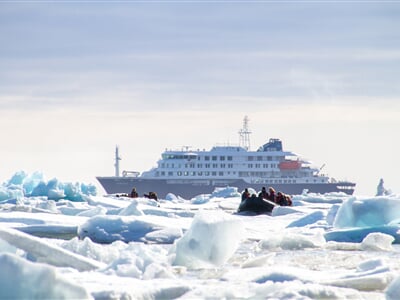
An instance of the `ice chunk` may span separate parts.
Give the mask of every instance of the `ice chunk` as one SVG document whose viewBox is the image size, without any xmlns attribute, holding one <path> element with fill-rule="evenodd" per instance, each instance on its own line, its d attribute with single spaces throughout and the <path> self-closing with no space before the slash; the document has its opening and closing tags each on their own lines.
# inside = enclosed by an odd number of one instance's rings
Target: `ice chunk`
<svg viewBox="0 0 400 300">
<path fill-rule="evenodd" d="M 92 299 L 87 291 L 82 287 L 68 281 L 59 274 L 55 268 L 47 265 L 30 262 L 11 254 L 2 254 L 0 257 L 0 298 L 3 299 Z"/>
<path fill-rule="evenodd" d="M 78 213 L 77 216 L 81 216 L 90 217 L 101 215 L 106 215 L 107 211 L 107 209 L 101 206 L 97 206 L 93 208 L 88 210 L 83 211 Z"/>
<path fill-rule="evenodd" d="M 7 187 L 1 186 L 0 187 L 0 201 L 4 201 L 12 199 L 15 199 L 16 201 L 20 199 L 24 196 L 22 189 L 16 186 Z"/>
<path fill-rule="evenodd" d="M 393 196 L 387 196 L 385 197 L 379 197 L 360 199 L 353 197 L 343 203 L 337 212 L 333 226 L 338 228 L 355 227 L 369 227 L 389 224 L 392 220 L 400 219 L 400 198 Z"/>
<path fill-rule="evenodd" d="M 313 235 L 307 235 L 296 233 L 288 233 L 283 235 L 277 236 L 270 236 L 269 238 L 261 240 L 257 245 L 262 249 L 274 250 L 279 248 L 287 250 L 300 250 L 308 248 L 315 248 L 323 246 L 325 244 L 325 240 L 322 234 L 318 232 L 317 234 Z"/>
<path fill-rule="evenodd" d="M 144 215 L 143 211 L 138 208 L 138 201 L 134 199 L 133 199 L 131 203 L 126 207 L 122 209 L 119 213 L 120 216 L 124 216 L 135 215 L 137 216 Z"/>
<path fill-rule="evenodd" d="M 347 242 L 359 243 L 369 234 L 375 232 L 386 233 L 384 234 L 390 235 L 395 238 L 394 243 L 400 243 L 400 236 L 399 232 L 400 228 L 400 225 L 383 225 L 385 226 L 380 226 L 361 228 L 354 228 L 335 230 L 329 231 L 324 234 L 326 241 Z"/>
<path fill-rule="evenodd" d="M 327 224 L 332 226 L 334 222 L 336 215 L 340 207 L 340 205 L 339 204 L 335 204 L 333 205 L 332 205 L 327 214 L 326 218 Z"/>
<path fill-rule="evenodd" d="M 93 241 L 100 243 L 111 243 L 118 240 L 126 242 L 137 241 L 145 242 L 147 235 L 153 243 L 159 238 L 165 244 L 168 240 L 171 244 L 178 235 L 176 230 L 166 230 L 170 227 L 161 224 L 167 223 L 168 218 L 162 217 L 157 218 L 157 223 L 150 221 L 149 218 L 141 218 L 141 216 L 130 217 L 118 216 L 108 216 L 97 216 L 93 217 L 80 226 L 78 228 L 78 236 L 81 238 L 89 237 Z M 149 233 L 159 231 L 159 234 L 149 235 Z M 172 234 L 169 236 L 165 236 L 168 234 Z M 171 228 L 177 228 L 176 226 Z"/>
<path fill-rule="evenodd" d="M 237 187 L 230 187 L 218 188 L 218 187 L 212 192 L 211 197 L 224 198 L 236 197 L 240 197 L 241 196 L 237 189 Z"/>
<path fill-rule="evenodd" d="M 42 173 L 37 171 L 31 174 L 26 176 L 23 181 L 23 188 L 25 192 L 25 195 L 27 195 L 31 194 L 34 188 L 42 181 L 44 181 L 44 177 Z"/>
<path fill-rule="evenodd" d="M 240 219 L 220 211 L 201 211 L 195 217 L 190 228 L 181 239 L 176 242 L 176 256 L 174 262 L 175 265 L 181 265 L 193 268 L 199 268 L 205 266 L 217 266 L 226 262 L 236 250 L 244 233 L 244 227 Z"/>
<path fill-rule="evenodd" d="M 145 240 L 148 242 L 153 242 L 161 244 L 172 244 L 176 239 L 181 238 L 183 234 L 181 229 L 179 228 L 166 228 L 168 229 L 164 229 L 156 231 L 151 232 L 145 235 Z"/>
<path fill-rule="evenodd" d="M 383 251 L 389 251 L 393 250 L 392 245 L 395 239 L 393 236 L 386 234 L 375 232 L 367 235 L 364 239 L 361 244 L 361 248 L 362 250 Z"/>
<path fill-rule="evenodd" d="M 179 199 L 178 198 L 176 195 L 172 193 L 168 193 L 165 198 L 165 200 L 171 201 L 175 201 Z"/>
<path fill-rule="evenodd" d="M 385 289 L 388 285 L 393 279 L 393 273 L 390 268 L 388 264 L 381 259 L 373 259 L 362 262 L 354 273 L 335 279 L 326 281 L 331 285 L 343 287 L 352 288 L 362 291 L 368 291 L 381 290 Z"/>
<path fill-rule="evenodd" d="M 300 212 L 299 211 L 292 207 L 284 206 L 275 206 L 272 211 L 271 214 L 271 216 L 281 216 L 296 213 Z"/>
<path fill-rule="evenodd" d="M 287 226 L 287 228 L 294 227 L 302 227 L 307 226 L 307 225 L 316 223 L 316 222 L 324 219 L 325 217 L 324 213 L 321 211 L 315 211 L 299 219 L 294 221 Z"/>
<path fill-rule="evenodd" d="M 208 202 L 209 202 L 210 198 L 210 195 L 204 194 L 200 194 L 202 195 L 197 195 L 197 196 L 191 199 L 191 203 L 194 204 L 204 204 Z"/>
<path fill-rule="evenodd" d="M 153 263 L 148 266 L 147 266 L 145 271 L 143 275 L 143 279 L 163 278 L 175 278 L 174 274 L 166 267 L 161 265 L 157 263 Z"/>
<path fill-rule="evenodd" d="M 82 271 L 96 269 L 104 266 L 102 264 L 80 256 L 65 250 L 55 245 L 47 243 L 46 241 L 41 239 L 10 228 L 6 228 L 0 227 L 0 238 L 6 241 L 10 244 L 27 252 L 41 261 L 57 266 L 72 267 Z"/>
<path fill-rule="evenodd" d="M 357 270 L 359 272 L 367 272 L 372 270 L 376 270 L 382 268 L 386 268 L 386 264 L 387 264 L 383 259 L 379 258 L 377 259 L 373 259 L 365 261 L 364 261 L 358 265 Z"/>
<path fill-rule="evenodd" d="M 399 276 L 393 280 L 387 288 L 385 292 L 386 300 L 397 300 L 399 299 L 400 291 L 400 276 Z"/>
<path fill-rule="evenodd" d="M 10 179 L 7 184 L 8 185 L 20 185 L 25 181 L 23 180 L 27 177 L 27 173 L 25 171 L 21 170 L 22 171 L 17 171 Z"/>
</svg>

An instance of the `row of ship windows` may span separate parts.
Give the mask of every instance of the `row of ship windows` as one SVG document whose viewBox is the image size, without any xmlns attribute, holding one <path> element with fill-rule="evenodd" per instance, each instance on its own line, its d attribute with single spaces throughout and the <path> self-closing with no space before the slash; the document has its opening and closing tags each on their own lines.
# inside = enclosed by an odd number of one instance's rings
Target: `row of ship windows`
<svg viewBox="0 0 400 300">
<path fill-rule="evenodd" d="M 274 157 L 270 156 L 247 156 L 247 160 L 250 161 L 272 161 Z M 232 160 L 232 156 L 226 156 L 228 157 L 222 156 L 204 156 L 204 160 L 208 162 L 211 158 L 212 161 L 217 161 L 219 157 L 220 162 L 226 160 L 230 161 Z M 199 155 L 198 160 L 201 160 L 201 158 Z"/>
<path fill-rule="evenodd" d="M 174 174 L 174 172 L 166 172 L 162 171 L 160 172 L 156 172 L 156 176 L 175 176 L 173 175 L 182 176 L 217 176 L 234 175 L 237 173 L 235 172 L 215 172 L 216 171 L 210 172 L 207 171 L 203 172 L 195 172 L 179 171 Z M 258 183 L 275 184 L 286 183 L 296 183 L 296 179 L 268 179 L 266 180 L 262 180 L 262 182 L 255 182 Z M 251 173 L 245 174 L 240 174 L 241 172 L 240 173 L 239 171 L 239 176 L 248 177 L 255 177 L 260 175 L 260 174 L 249 172 Z M 311 183 L 312 182 L 317 183 L 317 179 L 309 180 L 308 179 L 304 181 L 307 183 Z M 323 184 L 326 180 L 320 180 Z"/>
<path fill-rule="evenodd" d="M 289 180 L 291 179 L 285 180 L 278 179 L 280 180 L 274 179 L 275 180 L 270 179 L 272 180 L 267 180 L 257 181 L 253 183 L 260 183 L 271 184 L 276 183 L 274 184 L 283 183 L 296 183 L 296 181 L 295 179 Z M 317 183 L 318 181 L 316 179 L 310 180 L 306 179 L 305 182 L 306 183 Z M 322 183 L 323 183 L 326 181 L 324 180 L 319 181 Z"/>
<path fill-rule="evenodd" d="M 196 172 L 180 171 L 176 172 L 176 173 L 171 171 L 167 172 L 162 171 L 160 172 L 156 172 L 156 176 L 175 176 L 173 175 L 182 176 L 217 176 L 234 175 L 237 173 L 235 172 L 225 172 L 227 173 L 220 171 L 218 172 L 214 171 L 210 172 L 210 171 L 201 172 L 203 171 Z"/>
<path fill-rule="evenodd" d="M 202 156 L 188 155 L 167 154 L 162 155 L 163 159 L 182 159 L 195 160 L 197 156 L 197 160 L 202 160 Z M 227 160 L 228 161 L 232 161 L 234 157 L 230 156 L 204 156 L 204 161 L 215 161 L 220 160 L 218 161 L 223 161 Z M 270 161 L 274 160 L 272 156 L 247 156 L 247 160 L 250 161 Z"/>
<path fill-rule="evenodd" d="M 230 163 L 226 164 L 216 164 L 218 163 L 210 164 L 206 163 L 205 165 L 204 163 L 204 168 L 233 168 L 233 164 Z M 261 164 L 258 163 L 254 164 L 248 164 L 247 167 L 250 168 L 264 168 L 262 169 L 271 168 L 277 168 L 277 164 Z M 203 168 L 203 164 L 197 164 L 197 167 L 195 163 L 184 164 L 184 168 Z M 174 168 L 176 164 L 162 163 L 160 168 Z M 179 164 L 177 168 L 181 168 L 181 164 Z"/>
<path fill-rule="evenodd" d="M 211 172 L 205 171 L 207 172 L 189 172 L 185 171 L 183 172 L 179 171 L 175 173 L 178 176 L 221 176 L 230 175 L 230 171 L 229 173 L 228 171 L 226 175 L 224 172 L 214 172 L 216 171 Z M 271 183 L 269 184 L 276 183 L 274 184 L 283 183 L 296 183 L 296 179 L 272 179 L 268 180 L 263 180 L 262 183 Z M 166 172 L 162 171 L 160 172 L 156 172 L 156 176 L 174 176 L 174 172 Z M 232 175 L 235 175 L 236 172 L 232 172 Z M 305 181 L 308 182 L 308 180 Z M 316 180 L 313 181 L 316 182 Z"/>
</svg>

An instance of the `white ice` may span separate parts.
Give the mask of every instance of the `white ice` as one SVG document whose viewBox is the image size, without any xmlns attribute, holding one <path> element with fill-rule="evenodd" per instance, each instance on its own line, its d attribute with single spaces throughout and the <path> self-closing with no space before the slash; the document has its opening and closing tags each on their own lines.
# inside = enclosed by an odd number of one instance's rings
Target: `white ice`
<svg viewBox="0 0 400 300">
<path fill-rule="evenodd" d="M 47 182 L 40 173 L 30 174 L 19 172 L 0 187 L 0 299 L 44 298 L 51 299 L 91 298 L 96 299 L 238 299 L 397 299 L 400 292 L 400 240 L 398 234 L 400 221 L 400 195 L 358 197 L 337 193 L 322 195 L 304 193 L 293 197 L 294 207 L 276 207 L 271 214 L 249 216 L 235 213 L 241 199 L 235 188 L 220 189 L 209 195 L 200 195 L 191 199 L 183 199 L 170 194 L 159 203 L 145 198 L 132 199 L 110 195 L 93 195 L 79 183 L 65 185 L 56 179 Z"/>
</svg>

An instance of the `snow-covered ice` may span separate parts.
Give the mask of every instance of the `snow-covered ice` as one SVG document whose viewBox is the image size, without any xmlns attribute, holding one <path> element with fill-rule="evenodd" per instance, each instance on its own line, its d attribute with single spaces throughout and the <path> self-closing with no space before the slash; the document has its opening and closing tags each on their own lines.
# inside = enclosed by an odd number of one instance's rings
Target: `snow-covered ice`
<svg viewBox="0 0 400 300">
<path fill-rule="evenodd" d="M 398 299 L 400 294 L 400 195 L 366 196 L 353 196 L 337 193 L 323 195 L 311 194 L 294 195 L 292 207 L 275 207 L 272 213 L 252 216 L 236 213 L 241 197 L 234 188 L 220 189 L 209 195 L 200 195 L 191 199 L 183 199 L 172 194 L 157 202 L 143 198 L 134 199 L 109 195 L 97 195 L 91 184 L 64 183 L 55 178 L 47 182 L 41 173 L 28 174 L 20 171 L 0 186 L 0 299 L 205 299 L 386 299 L 391 300 Z"/>
</svg>

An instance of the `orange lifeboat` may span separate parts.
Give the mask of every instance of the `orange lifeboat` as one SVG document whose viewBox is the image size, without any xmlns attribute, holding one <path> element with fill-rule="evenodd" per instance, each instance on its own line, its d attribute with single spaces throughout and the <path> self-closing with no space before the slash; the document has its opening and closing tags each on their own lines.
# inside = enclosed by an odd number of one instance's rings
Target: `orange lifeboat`
<svg viewBox="0 0 400 300">
<path fill-rule="evenodd" d="M 279 168 L 282 170 L 296 170 L 300 168 L 301 166 L 301 162 L 299 161 L 295 161 L 287 160 L 279 163 Z"/>
</svg>

